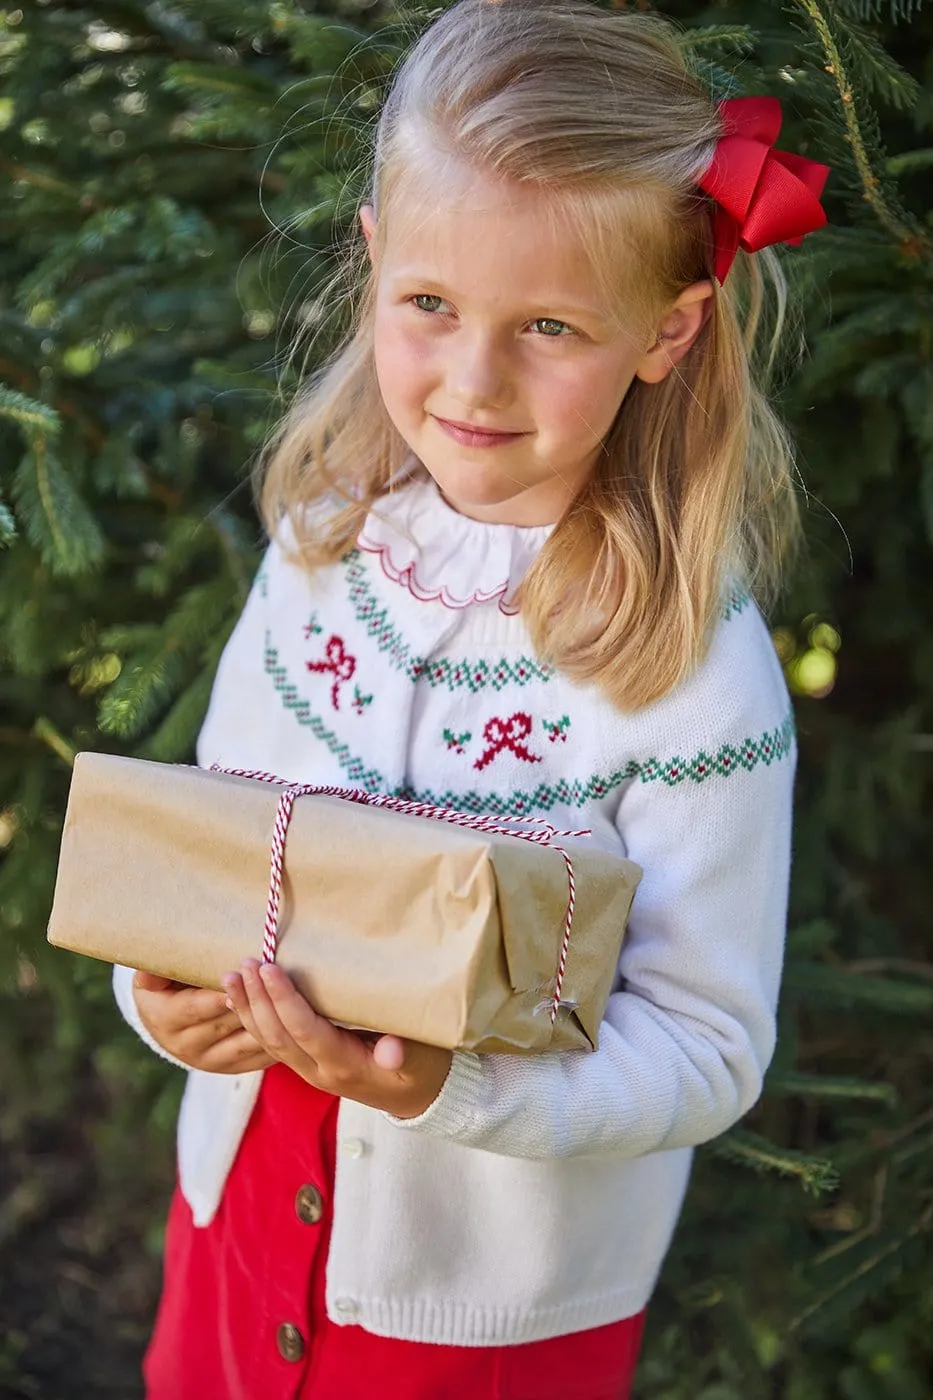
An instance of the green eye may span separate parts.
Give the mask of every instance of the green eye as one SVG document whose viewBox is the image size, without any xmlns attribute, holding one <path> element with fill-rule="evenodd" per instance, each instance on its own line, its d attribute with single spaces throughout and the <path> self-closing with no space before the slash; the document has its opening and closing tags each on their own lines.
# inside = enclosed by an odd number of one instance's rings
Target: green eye
<svg viewBox="0 0 933 1400">
<path fill-rule="evenodd" d="M 551 318 L 537 318 L 532 324 L 541 335 L 551 338 L 559 338 L 566 334 L 572 334 L 572 329 L 565 323 L 559 320 Z"/>
<path fill-rule="evenodd" d="M 418 309 L 426 312 L 433 313 L 439 311 L 444 304 L 442 299 L 438 296 L 429 294 L 419 294 L 412 297 L 413 302 Z"/>
</svg>

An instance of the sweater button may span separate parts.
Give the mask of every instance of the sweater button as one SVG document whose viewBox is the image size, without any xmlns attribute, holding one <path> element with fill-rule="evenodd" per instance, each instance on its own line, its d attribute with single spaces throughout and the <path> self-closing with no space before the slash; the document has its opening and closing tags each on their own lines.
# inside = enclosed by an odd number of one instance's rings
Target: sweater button
<svg viewBox="0 0 933 1400">
<path fill-rule="evenodd" d="M 284 1360 L 291 1362 L 297 1362 L 302 1358 L 305 1348 L 304 1339 L 300 1331 L 293 1323 L 282 1323 L 277 1330 L 276 1338 L 278 1351 Z"/>
<path fill-rule="evenodd" d="M 352 1322 L 356 1320 L 359 1314 L 359 1309 L 355 1300 L 347 1297 L 341 1297 L 335 1300 L 334 1308 L 339 1317 L 345 1322 Z"/>
<path fill-rule="evenodd" d="M 364 1155 L 365 1147 L 364 1143 L 360 1139 L 354 1138 L 348 1138 L 341 1141 L 341 1150 L 344 1155 L 353 1159 L 359 1159 Z"/>
<path fill-rule="evenodd" d="M 298 1219 L 303 1223 L 310 1225 L 319 1223 L 324 1213 L 324 1204 L 322 1195 L 316 1187 L 310 1184 L 305 1184 L 298 1191 L 295 1198 L 295 1209 Z"/>
</svg>

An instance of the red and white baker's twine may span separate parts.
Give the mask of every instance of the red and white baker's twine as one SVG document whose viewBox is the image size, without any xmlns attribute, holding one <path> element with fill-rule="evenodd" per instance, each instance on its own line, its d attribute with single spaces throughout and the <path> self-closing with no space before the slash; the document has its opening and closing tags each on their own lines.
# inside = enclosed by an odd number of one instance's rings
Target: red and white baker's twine
<svg viewBox="0 0 933 1400">
<path fill-rule="evenodd" d="M 590 830 L 557 830 L 547 819 L 533 817 L 506 819 L 521 824 L 517 826 L 504 826 L 490 818 L 385 795 L 371 794 L 361 790 L 317 785 L 293 784 L 275 775 L 256 771 L 223 768 L 214 764 L 211 771 L 283 786 L 276 810 L 270 854 L 270 879 L 261 959 L 263 963 L 275 962 L 278 941 L 285 843 L 295 799 L 307 795 L 334 797 L 364 805 L 384 808 L 404 814 L 444 821 L 473 830 L 510 836 L 551 848 L 562 856 L 567 870 L 569 895 L 550 1014 L 551 1024 L 555 1022 L 560 1006 L 575 905 L 575 878 L 572 860 L 565 848 L 555 844 L 556 840 L 592 835 Z"/>
</svg>

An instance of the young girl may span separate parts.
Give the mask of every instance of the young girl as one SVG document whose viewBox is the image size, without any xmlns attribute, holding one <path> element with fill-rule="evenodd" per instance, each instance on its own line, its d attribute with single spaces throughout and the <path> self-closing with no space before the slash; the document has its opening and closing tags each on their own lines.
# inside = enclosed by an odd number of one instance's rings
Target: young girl
<svg viewBox="0 0 933 1400">
<path fill-rule="evenodd" d="M 117 968 L 116 992 L 125 1016 L 155 1049 L 191 1070 L 179 1124 L 179 1185 L 168 1225 L 164 1294 L 146 1365 L 149 1400 L 621 1400 L 628 1395 L 645 1312 L 686 1191 L 693 1147 L 721 1133 L 756 1101 L 772 1050 L 785 917 L 794 754 L 793 723 L 780 667 L 749 590 L 768 585 L 796 527 L 785 438 L 752 381 L 737 305 L 755 328 L 764 273 L 753 250 L 818 226 L 824 168 L 773 151 L 778 104 L 765 98 L 716 107 L 687 70 L 663 22 L 568 0 L 463 0 L 430 26 L 397 75 L 378 129 L 372 202 L 360 214 L 371 267 L 352 338 L 296 404 L 268 454 L 263 503 L 272 544 L 220 665 L 198 761 L 408 797 L 495 817 L 544 816 L 636 861 L 644 871 L 597 1051 L 523 1057 L 459 1053 L 341 1030 L 315 1014 L 278 967 L 232 969 L 221 995 Z"/>
</svg>

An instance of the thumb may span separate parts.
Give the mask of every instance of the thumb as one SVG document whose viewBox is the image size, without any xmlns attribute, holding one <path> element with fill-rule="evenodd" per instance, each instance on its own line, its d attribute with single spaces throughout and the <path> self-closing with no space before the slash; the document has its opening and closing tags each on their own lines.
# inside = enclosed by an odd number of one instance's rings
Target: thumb
<svg viewBox="0 0 933 1400">
<path fill-rule="evenodd" d="M 168 990 L 178 985 L 173 980 L 143 971 L 136 971 L 133 980 L 133 986 L 137 989 L 156 992 Z"/>
<path fill-rule="evenodd" d="M 403 1067 L 405 1060 L 405 1042 L 397 1036 L 389 1035 L 383 1035 L 375 1044 L 372 1052 L 374 1062 L 383 1070 L 398 1071 Z"/>
</svg>

